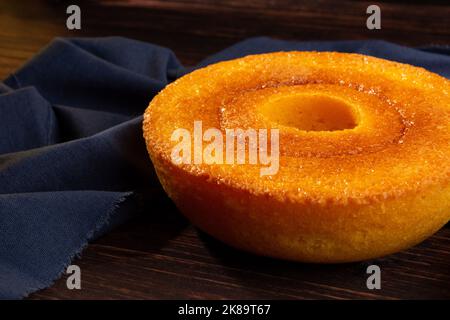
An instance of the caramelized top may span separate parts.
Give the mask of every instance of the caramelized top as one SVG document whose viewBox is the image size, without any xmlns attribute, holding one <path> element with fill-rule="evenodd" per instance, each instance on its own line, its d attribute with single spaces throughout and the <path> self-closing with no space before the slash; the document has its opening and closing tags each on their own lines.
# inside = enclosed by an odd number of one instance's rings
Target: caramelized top
<svg viewBox="0 0 450 320">
<path fill-rule="evenodd" d="M 450 183 L 450 81 L 424 69 L 357 54 L 347 54 L 331 52 L 281 52 L 249 56 L 215 64 L 188 74 L 169 85 L 154 98 L 144 115 L 144 135 L 151 158 L 171 161 L 172 148 L 178 143 L 171 140 L 172 132 L 179 127 L 193 131 L 193 122 L 202 120 L 203 128 L 218 128 L 225 133 L 225 129 L 245 128 L 279 128 L 279 171 L 276 175 L 260 176 L 261 165 L 247 164 L 179 164 L 181 168 L 193 175 L 203 175 L 207 179 L 249 192 L 276 197 L 283 201 L 330 203 L 365 203 L 400 196 L 409 192 L 419 192 L 425 188 Z"/>
</svg>

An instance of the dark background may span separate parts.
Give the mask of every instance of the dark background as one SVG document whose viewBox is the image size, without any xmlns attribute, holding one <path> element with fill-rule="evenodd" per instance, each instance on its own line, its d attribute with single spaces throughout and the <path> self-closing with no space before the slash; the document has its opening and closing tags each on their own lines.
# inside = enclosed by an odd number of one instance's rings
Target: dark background
<svg viewBox="0 0 450 320">
<path fill-rule="evenodd" d="M 234 250 L 197 231 L 182 217 L 162 193 L 157 193 L 151 202 L 153 207 L 146 210 L 137 218 L 91 244 L 75 262 L 82 269 L 82 290 L 67 290 L 64 276 L 52 287 L 32 295 L 31 299 L 54 298 L 232 298 L 236 299 L 253 298 L 278 299 L 305 298 L 415 298 L 450 298 L 450 230 L 448 226 L 423 243 L 409 250 L 373 261 L 338 265 L 317 265 L 294 263 L 258 257 Z M 121 35 L 170 47 L 185 65 L 194 64 L 206 56 L 247 37 L 264 35 L 282 39 L 307 40 L 381 39 L 411 46 L 423 46 L 433 44 L 450 44 L 450 6 L 447 1 L 344 1 L 197 0 L 160 0 L 34 1 L 0 0 L 0 79 L 12 73 L 56 36 L 104 36 Z M 382 289 L 371 291 L 366 288 L 366 267 L 372 263 L 378 264 L 382 271 Z M 66 30 L 66 7 L 70 4 L 77 4 L 81 7 L 82 29 L 73 31 Z M 367 30 L 366 25 L 366 7 L 374 3 L 381 7 L 382 30 Z"/>
</svg>

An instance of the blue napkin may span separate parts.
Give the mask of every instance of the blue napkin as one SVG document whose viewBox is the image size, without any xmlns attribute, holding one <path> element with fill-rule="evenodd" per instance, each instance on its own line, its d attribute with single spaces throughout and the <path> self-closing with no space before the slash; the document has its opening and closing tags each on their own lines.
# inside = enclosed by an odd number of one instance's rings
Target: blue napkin
<svg viewBox="0 0 450 320">
<path fill-rule="evenodd" d="M 145 202 L 151 202 L 153 192 L 160 187 L 147 154 L 141 131 L 142 114 L 152 97 L 174 79 L 195 68 L 219 61 L 262 52 L 298 50 L 357 52 L 424 67 L 445 77 L 450 77 L 450 49 L 443 47 L 412 49 L 381 41 L 297 42 L 282 41 L 265 38 L 254 38 L 239 43 L 206 59 L 194 68 L 184 68 L 170 50 L 155 45 L 118 37 L 86 39 L 57 39 L 30 61 L 0 84 L 0 299 L 19 299 L 36 290 L 50 286 L 61 274 L 72 259 L 80 253 L 89 241 L 98 237 L 135 214 Z"/>
</svg>

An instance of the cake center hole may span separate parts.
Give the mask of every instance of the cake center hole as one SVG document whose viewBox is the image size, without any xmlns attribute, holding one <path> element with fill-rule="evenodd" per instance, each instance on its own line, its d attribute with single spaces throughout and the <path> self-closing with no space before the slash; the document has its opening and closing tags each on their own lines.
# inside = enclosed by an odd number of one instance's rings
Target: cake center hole
<svg viewBox="0 0 450 320">
<path fill-rule="evenodd" d="M 303 130 L 310 131 L 333 131 L 356 128 L 357 123 L 355 115 L 351 107 L 346 103 L 338 99 L 322 95 L 312 95 L 300 94 L 279 98 L 263 106 L 262 112 L 268 119 L 281 125 L 293 127 Z"/>
</svg>

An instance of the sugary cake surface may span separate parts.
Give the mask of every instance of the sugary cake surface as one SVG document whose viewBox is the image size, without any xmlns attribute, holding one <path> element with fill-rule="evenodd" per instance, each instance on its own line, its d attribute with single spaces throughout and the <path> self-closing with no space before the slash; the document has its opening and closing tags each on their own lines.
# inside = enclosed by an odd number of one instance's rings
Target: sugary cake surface
<svg viewBox="0 0 450 320">
<path fill-rule="evenodd" d="M 386 253 L 416 243 L 445 223 L 450 218 L 450 81 L 421 68 L 361 55 L 326 52 L 280 52 L 251 56 L 215 64 L 188 74 L 168 86 L 154 98 L 144 116 L 143 128 L 148 150 L 164 188 L 186 215 L 204 230 L 233 245 L 254 252 L 296 260 L 326 262 L 357 260 Z M 228 128 L 277 128 L 279 132 L 279 170 L 275 175 L 260 176 L 261 164 L 172 164 L 171 153 L 175 143 L 170 137 L 177 128 L 193 129 L 193 122 L 201 120 L 204 128 L 218 128 L 224 132 Z M 395 228 L 406 222 L 408 213 L 415 224 L 428 219 L 434 221 L 406 233 L 393 237 L 386 236 L 387 231 L 398 232 Z M 226 229 L 234 223 L 248 224 L 249 236 L 243 230 L 221 232 L 211 216 Z M 204 202 L 215 201 L 226 208 L 207 213 L 198 199 Z M 384 250 L 373 248 L 384 244 L 376 237 L 385 237 L 385 241 L 398 241 Z M 270 239 L 254 240 L 263 233 L 272 232 L 276 244 L 270 245 Z M 260 218 L 278 226 L 258 225 L 258 211 Z M 345 238 L 341 233 L 345 230 L 356 235 Z M 311 242 L 318 253 L 311 253 Z M 304 234 L 293 239 L 297 231 Z M 337 254 L 330 253 L 333 247 Z M 403 236 L 406 241 L 397 240 Z"/>
</svg>

